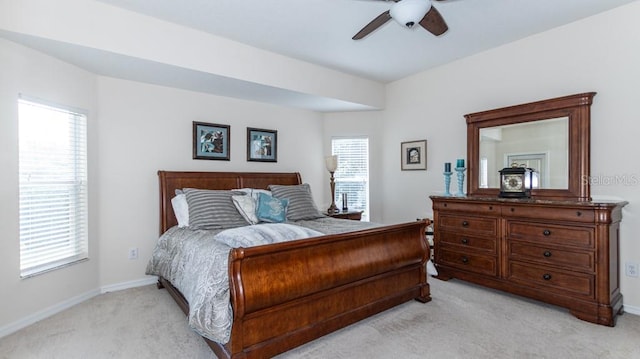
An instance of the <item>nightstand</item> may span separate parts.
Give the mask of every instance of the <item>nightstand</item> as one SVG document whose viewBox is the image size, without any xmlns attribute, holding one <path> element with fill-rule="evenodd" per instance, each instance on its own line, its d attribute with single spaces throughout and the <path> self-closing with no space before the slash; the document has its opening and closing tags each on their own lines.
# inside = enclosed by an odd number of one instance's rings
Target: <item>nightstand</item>
<svg viewBox="0 0 640 359">
<path fill-rule="evenodd" d="M 360 221 L 362 215 L 362 211 L 348 211 L 344 212 L 340 212 L 331 214 L 327 213 L 324 213 L 328 216 L 333 217 L 331 218 L 346 219 Z"/>
</svg>

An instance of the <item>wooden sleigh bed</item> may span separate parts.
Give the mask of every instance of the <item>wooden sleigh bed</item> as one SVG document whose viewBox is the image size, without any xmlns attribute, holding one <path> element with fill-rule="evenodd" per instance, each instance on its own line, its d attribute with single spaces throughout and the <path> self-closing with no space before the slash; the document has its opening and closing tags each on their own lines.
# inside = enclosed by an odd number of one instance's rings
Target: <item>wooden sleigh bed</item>
<svg viewBox="0 0 640 359">
<path fill-rule="evenodd" d="M 232 249 L 229 256 L 229 277 L 233 320 L 229 343 L 219 343 L 203 338 L 219 358 L 262 358 L 274 356 L 370 316 L 413 299 L 423 302 L 431 301 L 426 269 L 429 250 L 424 236 L 426 220 L 345 233 L 253 247 Z M 266 189 L 271 184 L 293 185 L 302 184 L 300 173 L 195 172 L 179 172 L 159 171 L 160 197 L 160 234 L 177 224 L 171 203 L 176 189 L 191 188 L 224 190 L 242 188 Z M 157 287 L 167 289 L 183 311 L 188 315 L 189 305 L 183 295 L 167 280 L 160 276 Z"/>
</svg>

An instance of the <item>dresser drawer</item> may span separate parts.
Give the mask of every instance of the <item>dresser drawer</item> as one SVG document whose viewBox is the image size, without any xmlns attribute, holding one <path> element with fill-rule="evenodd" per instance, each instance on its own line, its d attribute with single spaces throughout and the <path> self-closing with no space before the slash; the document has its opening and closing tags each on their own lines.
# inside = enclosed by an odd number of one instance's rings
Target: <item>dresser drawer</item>
<svg viewBox="0 0 640 359">
<path fill-rule="evenodd" d="M 495 204 L 474 203 L 456 202 L 445 202 L 435 201 L 433 204 L 433 209 L 443 211 L 470 212 L 477 214 L 487 214 L 500 215 L 500 206 Z"/>
<path fill-rule="evenodd" d="M 453 232 L 444 231 L 440 231 L 438 238 L 439 244 L 446 245 L 454 245 L 472 249 L 482 250 L 487 251 L 492 253 L 496 253 L 497 244 L 495 238 L 485 238 L 466 235 Z"/>
<path fill-rule="evenodd" d="M 506 237 L 510 239 L 515 239 L 534 242 L 542 244 L 552 244 L 566 246 L 571 246 L 587 248 L 594 248 L 594 238 L 595 234 L 593 228 L 583 227 L 568 227 L 556 225 L 549 225 L 541 223 L 511 221 L 507 221 Z"/>
<path fill-rule="evenodd" d="M 531 265 L 515 261 L 509 261 L 507 280 L 531 287 L 543 287 L 544 289 L 566 295 L 580 296 L 594 298 L 595 276 L 582 273 L 558 270 L 543 266 L 539 266 Z"/>
<path fill-rule="evenodd" d="M 445 248 L 440 248 L 436 253 L 436 263 L 440 265 L 445 265 L 466 270 L 466 271 L 495 276 L 497 273 L 496 257 L 485 255 L 472 254 L 462 251 L 453 250 Z"/>
<path fill-rule="evenodd" d="M 623 305 L 619 286 L 620 280 L 620 222 L 625 201 L 609 202 L 573 201 L 537 198 L 515 199 L 494 197 L 493 192 L 483 190 L 468 197 L 444 196 L 431 196 L 434 216 L 434 261 L 443 280 L 456 278 L 569 308 L 576 317 L 595 323 L 612 326 Z"/>
<path fill-rule="evenodd" d="M 570 269 L 580 270 L 593 272 L 595 269 L 595 260 L 593 251 L 570 251 L 562 249 L 556 249 L 548 247 L 542 247 L 523 242 L 513 241 L 509 241 L 509 252 L 510 259 L 521 259 L 528 260 L 540 263 L 566 267 Z"/>
<path fill-rule="evenodd" d="M 507 217 L 523 217 L 529 219 L 541 219 L 578 222 L 594 223 L 595 218 L 595 214 L 593 210 L 587 208 L 583 209 L 577 208 L 559 208 L 540 206 L 530 206 L 506 205 L 502 207 L 502 216 Z"/>
<path fill-rule="evenodd" d="M 437 230 L 441 231 L 445 230 L 449 231 L 453 231 L 457 233 L 469 233 L 477 236 L 481 236 L 483 235 L 495 237 L 497 234 L 497 218 L 488 218 L 468 216 L 464 216 L 446 215 L 442 214 L 439 217 Z"/>
</svg>

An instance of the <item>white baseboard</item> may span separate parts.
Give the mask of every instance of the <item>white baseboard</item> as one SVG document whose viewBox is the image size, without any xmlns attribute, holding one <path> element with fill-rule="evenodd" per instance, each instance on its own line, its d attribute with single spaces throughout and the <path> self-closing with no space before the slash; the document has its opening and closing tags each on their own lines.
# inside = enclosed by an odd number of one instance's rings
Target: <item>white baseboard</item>
<svg viewBox="0 0 640 359">
<path fill-rule="evenodd" d="M 4 337 L 39 321 L 47 318 L 94 297 L 100 294 L 100 289 L 95 289 L 69 299 L 37 312 L 10 324 L 0 328 L 0 338 Z"/>
<path fill-rule="evenodd" d="M 4 337 L 39 321 L 45 319 L 71 307 L 101 294 L 154 284 L 158 281 L 156 276 L 148 276 L 141 279 L 125 282 L 103 286 L 59 303 L 43 310 L 30 315 L 10 324 L 0 328 L 0 338 Z M 640 307 L 624 305 L 623 308 L 625 313 L 636 315 L 640 315 Z"/>
<path fill-rule="evenodd" d="M 158 280 L 156 276 L 147 276 L 147 277 L 140 279 L 132 281 L 125 282 L 104 286 L 101 287 L 100 292 L 103 293 L 118 291 L 137 287 L 155 284 Z"/>
<path fill-rule="evenodd" d="M 640 307 L 629 306 L 627 305 L 623 305 L 623 309 L 625 313 L 633 314 L 636 315 L 640 315 Z"/>
<path fill-rule="evenodd" d="M 47 318 L 101 294 L 137 287 L 153 284 L 157 282 L 157 277 L 153 276 L 147 276 L 147 277 L 137 280 L 114 284 L 101 287 L 71 298 L 18 320 L 3 327 L 0 327 L 0 338 L 9 335 L 22 329 L 39 321 Z"/>
</svg>

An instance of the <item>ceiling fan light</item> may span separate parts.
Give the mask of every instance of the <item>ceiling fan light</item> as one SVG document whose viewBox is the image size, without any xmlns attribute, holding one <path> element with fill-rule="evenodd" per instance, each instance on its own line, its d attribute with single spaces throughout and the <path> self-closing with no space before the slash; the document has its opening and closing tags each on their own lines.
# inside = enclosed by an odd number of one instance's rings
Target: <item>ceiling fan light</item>
<svg viewBox="0 0 640 359">
<path fill-rule="evenodd" d="M 426 14 L 431 8 L 431 0 L 402 0 L 393 4 L 390 10 L 391 17 L 397 22 L 403 26 L 410 28 L 419 23 Z"/>
</svg>

